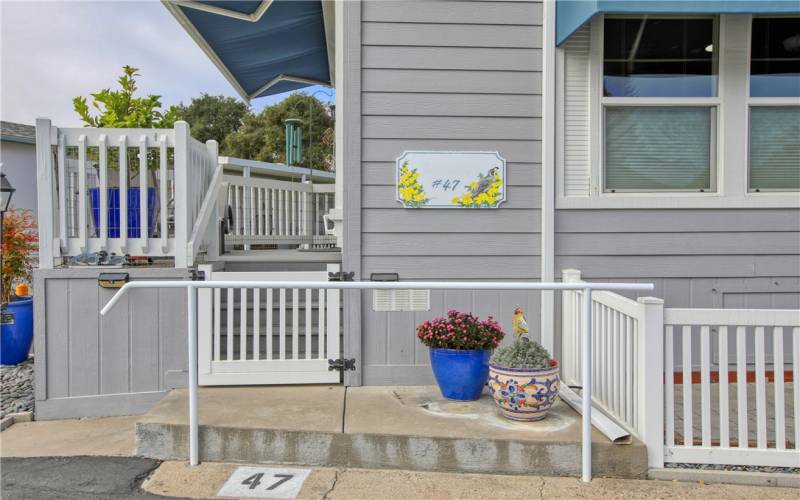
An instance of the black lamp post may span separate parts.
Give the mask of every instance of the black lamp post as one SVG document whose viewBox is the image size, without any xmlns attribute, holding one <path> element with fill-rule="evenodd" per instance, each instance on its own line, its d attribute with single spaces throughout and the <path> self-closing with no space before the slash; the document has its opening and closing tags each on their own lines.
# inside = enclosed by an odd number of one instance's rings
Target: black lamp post
<svg viewBox="0 0 800 500">
<path fill-rule="evenodd" d="M 8 180 L 5 174 L 0 173 L 0 278 L 2 277 L 2 261 L 3 257 L 2 246 L 3 224 L 4 214 L 9 209 L 12 196 L 15 190 Z M 0 279 L 0 285 L 1 287 L 2 280 Z"/>
</svg>

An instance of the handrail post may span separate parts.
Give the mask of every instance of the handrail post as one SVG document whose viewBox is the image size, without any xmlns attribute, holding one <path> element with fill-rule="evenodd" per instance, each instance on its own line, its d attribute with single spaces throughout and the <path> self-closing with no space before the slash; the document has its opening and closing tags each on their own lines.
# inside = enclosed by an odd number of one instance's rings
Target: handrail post
<svg viewBox="0 0 800 500">
<path fill-rule="evenodd" d="M 641 414 L 639 432 L 646 446 L 648 455 L 648 467 L 653 468 L 663 468 L 664 464 L 664 313 L 664 299 L 649 297 L 639 297 L 638 301 L 641 311 L 638 338 L 638 350 L 640 354 L 639 373 L 637 374 L 639 391 L 637 398 Z"/>
<path fill-rule="evenodd" d="M 583 340 L 582 359 L 582 482 L 590 482 L 592 475 L 592 441 L 591 437 L 592 431 L 591 417 L 592 407 L 592 289 L 587 287 L 583 290 L 582 333 Z"/>
<path fill-rule="evenodd" d="M 53 200 L 55 192 L 53 181 L 53 167 L 52 142 L 53 130 L 49 119 L 38 118 L 36 122 L 37 195 L 39 246 L 39 269 L 52 269 L 54 264 L 53 259 L 57 252 L 54 247 L 55 232 L 54 227 L 54 205 Z M 59 206 L 58 210 L 66 210 L 64 206 Z M 65 165 L 59 165 L 59 169 L 64 169 Z M 64 190 L 64 185 L 59 188 Z"/>
<path fill-rule="evenodd" d="M 191 284 L 187 286 L 188 359 L 189 373 L 189 430 L 190 434 L 189 453 L 189 461 L 192 466 L 199 464 L 199 449 L 198 400 L 198 367 L 197 344 L 198 340 L 197 315 L 197 288 Z"/>
<path fill-rule="evenodd" d="M 174 125 L 174 252 L 175 268 L 186 268 L 190 266 L 188 255 L 188 244 L 191 230 L 188 218 L 188 202 L 194 194 L 189 192 L 188 166 L 190 133 L 188 123 L 184 121 L 177 121 Z"/>
</svg>

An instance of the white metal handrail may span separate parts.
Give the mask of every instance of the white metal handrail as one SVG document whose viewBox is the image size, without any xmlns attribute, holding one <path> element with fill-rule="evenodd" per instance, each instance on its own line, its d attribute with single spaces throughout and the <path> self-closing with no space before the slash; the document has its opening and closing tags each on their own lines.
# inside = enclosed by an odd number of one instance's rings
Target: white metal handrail
<svg viewBox="0 0 800 500">
<path fill-rule="evenodd" d="M 653 284 L 617 283 L 594 283 L 586 282 L 574 283 L 552 282 L 403 282 L 341 281 L 135 281 L 124 284 L 101 310 L 101 315 L 106 315 L 129 290 L 140 288 L 187 288 L 189 388 L 189 459 L 191 466 L 199 463 L 198 387 L 197 320 L 197 288 L 298 288 L 375 290 L 380 289 L 501 290 L 583 290 L 582 308 L 583 312 L 582 330 L 583 336 L 582 363 L 583 386 L 582 399 L 582 480 L 588 483 L 591 479 L 591 445 L 592 355 L 592 292 L 596 290 L 615 290 L 650 291 L 654 289 Z"/>
</svg>

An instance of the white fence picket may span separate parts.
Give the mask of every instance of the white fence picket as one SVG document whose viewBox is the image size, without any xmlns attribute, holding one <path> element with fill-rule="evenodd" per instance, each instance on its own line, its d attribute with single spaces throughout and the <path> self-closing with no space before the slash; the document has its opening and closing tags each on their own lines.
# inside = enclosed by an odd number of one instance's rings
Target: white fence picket
<svg viewBox="0 0 800 500">
<path fill-rule="evenodd" d="M 728 368 L 728 331 L 727 326 L 719 326 L 718 343 L 719 373 L 719 415 L 720 437 L 720 447 L 727 448 L 730 446 L 730 440 L 729 433 L 730 429 L 729 414 L 729 401 Z M 667 346 L 671 345 L 668 341 Z"/>
</svg>

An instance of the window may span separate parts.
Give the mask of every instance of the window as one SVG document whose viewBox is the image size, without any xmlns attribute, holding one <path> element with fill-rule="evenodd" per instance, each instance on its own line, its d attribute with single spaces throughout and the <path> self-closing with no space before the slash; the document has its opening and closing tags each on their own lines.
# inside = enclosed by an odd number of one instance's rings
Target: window
<svg viewBox="0 0 800 500">
<path fill-rule="evenodd" d="M 752 19 L 751 39 L 749 122 L 749 175 L 748 184 L 750 192 L 800 190 L 800 101 L 796 98 L 800 97 L 800 17 L 757 18 Z"/>
<path fill-rule="evenodd" d="M 715 24 L 712 18 L 680 19 L 643 17 L 639 18 L 606 18 L 604 33 L 604 95 L 611 97 L 711 97 L 716 95 L 717 83 L 717 67 L 714 36 Z"/>
<path fill-rule="evenodd" d="M 800 18 L 782 18 L 754 18 L 752 22 L 751 37 L 750 85 L 750 97 L 800 97 Z"/>
<path fill-rule="evenodd" d="M 800 15 L 705 14 L 689 15 L 652 14 L 596 16 L 556 50 L 558 150 L 556 156 L 557 209 L 655 209 L 800 208 Z"/>
<path fill-rule="evenodd" d="M 711 191 L 715 189 L 714 169 L 715 149 L 717 78 L 716 23 L 713 18 L 626 18 L 605 18 L 603 42 L 603 111 L 604 129 L 603 188 L 605 193 L 668 191 Z"/>
<path fill-rule="evenodd" d="M 709 108 L 701 107 L 608 107 L 605 113 L 606 152 L 605 165 L 605 188 L 609 192 L 662 190 L 681 191 L 706 191 L 711 189 L 710 169 L 713 139 L 710 135 L 713 120 Z"/>
<path fill-rule="evenodd" d="M 769 106 L 753 106 L 750 112 L 750 170 L 749 181 L 750 189 L 754 191 L 769 190 L 800 190 L 800 107 L 796 106 L 777 107 Z"/>
</svg>

